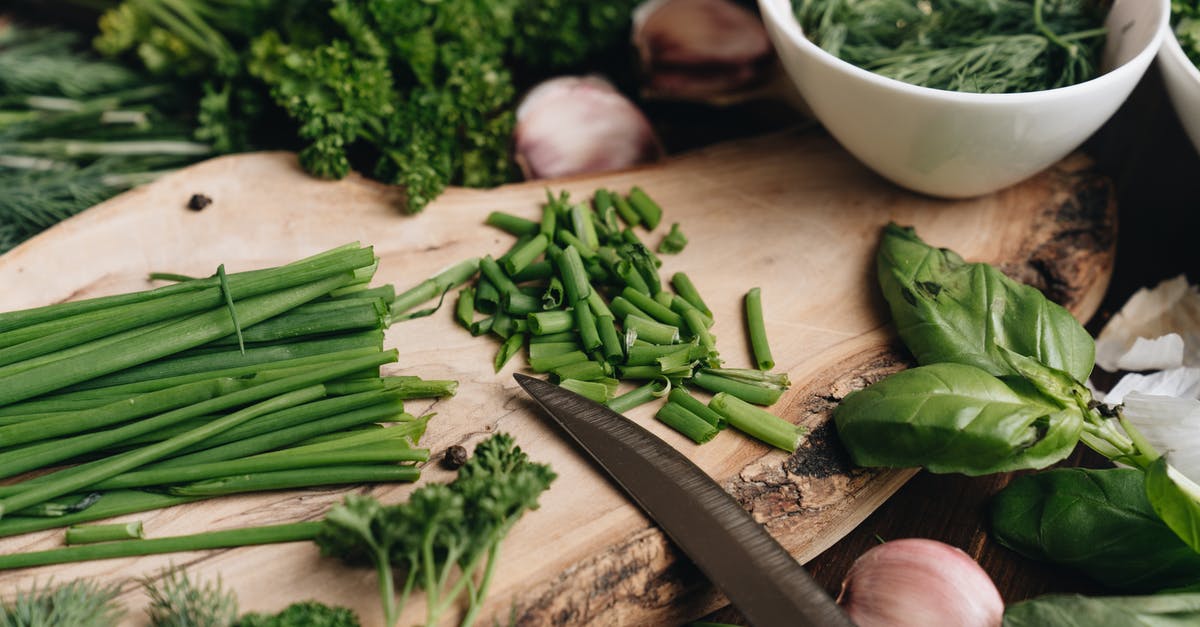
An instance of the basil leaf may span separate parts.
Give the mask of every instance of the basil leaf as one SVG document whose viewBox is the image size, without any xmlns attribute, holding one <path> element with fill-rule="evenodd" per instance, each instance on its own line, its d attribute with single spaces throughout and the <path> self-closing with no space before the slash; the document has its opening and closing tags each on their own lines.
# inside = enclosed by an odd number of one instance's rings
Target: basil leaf
<svg viewBox="0 0 1200 627">
<path fill-rule="evenodd" d="M 913 229 L 890 224 L 886 228 L 877 257 L 878 278 L 901 337 L 921 365 L 948 362 L 970 364 L 997 376 L 1017 374 L 997 349 L 1004 348 L 1032 358 L 1049 367 L 1066 372 L 1077 381 L 1086 380 L 1094 364 L 1094 341 L 1069 312 L 1048 300 L 1035 288 L 1013 281 L 988 264 L 966 262 L 951 250 L 930 247 L 917 237 Z"/>
<path fill-rule="evenodd" d="M 1077 442 L 1083 418 L 1075 411 L 1058 411 L 1041 404 L 1031 404 L 995 377 L 973 366 L 943 363 L 901 371 L 865 389 L 848 395 L 835 410 L 834 418 L 841 440 L 859 466 L 923 467 L 937 473 L 958 472 L 973 476 L 1024 468 L 1040 468 L 1067 457 Z"/>
<path fill-rule="evenodd" d="M 1170 467 L 1164 455 L 1152 463 L 1145 473 L 1145 492 L 1153 509 L 1166 525 L 1184 542 L 1195 550 L 1200 552 L 1200 487 Z"/>
<path fill-rule="evenodd" d="M 1099 470 L 1068 467 L 1018 478 L 994 497 L 991 506 L 991 526 L 994 537 L 1002 544 L 1030 558 L 1076 569 L 1093 579 L 1113 589 L 1129 592 L 1148 592 L 1191 585 L 1200 582 L 1200 556 L 1177 537 L 1155 513 L 1145 493 L 1143 472 L 1135 469 L 1115 469 Z"/>
<path fill-rule="evenodd" d="M 1009 606 L 1004 613 L 1003 627 L 1127 627 L 1134 626 L 1157 627 L 1185 627 L 1200 624 L 1200 593 L 1178 593 L 1132 597 L 1087 597 L 1079 595 L 1048 595 Z"/>
</svg>

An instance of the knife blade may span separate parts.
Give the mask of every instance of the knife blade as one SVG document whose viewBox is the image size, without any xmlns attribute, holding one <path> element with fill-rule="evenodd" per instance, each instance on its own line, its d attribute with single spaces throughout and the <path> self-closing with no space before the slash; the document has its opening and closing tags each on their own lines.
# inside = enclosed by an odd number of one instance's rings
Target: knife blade
<svg viewBox="0 0 1200 627">
<path fill-rule="evenodd" d="M 755 627 L 835 626 L 852 627 L 852 622 L 791 555 L 722 488 L 709 475 L 667 443 L 624 416 L 561 387 L 519 373 L 514 375 L 518 383 L 612 478 L 646 512 Z"/>
</svg>

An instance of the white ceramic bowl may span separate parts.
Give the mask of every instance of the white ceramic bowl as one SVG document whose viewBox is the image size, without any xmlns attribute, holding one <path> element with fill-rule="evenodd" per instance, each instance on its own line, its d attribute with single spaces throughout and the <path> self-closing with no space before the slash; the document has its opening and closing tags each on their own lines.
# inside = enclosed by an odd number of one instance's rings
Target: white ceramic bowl
<svg viewBox="0 0 1200 627">
<path fill-rule="evenodd" d="M 935 196 L 969 197 L 987 193 L 1012 185 L 1050 166 L 1080 145 L 1117 110 L 1141 78 L 1159 48 L 1169 16 L 1169 0 L 1115 0 L 1106 22 L 1109 34 L 1102 61 L 1107 72 L 1091 80 L 1063 88 L 1016 94 L 974 94 L 920 87 L 875 74 L 830 55 L 805 37 L 788 0 L 758 0 L 765 24 L 788 74 L 818 119 L 845 148 L 873 170 L 902 186 Z"/>
<path fill-rule="evenodd" d="M 1184 128 L 1195 147 L 1200 151 L 1200 72 L 1184 52 L 1175 36 L 1172 28 L 1166 24 L 1163 43 L 1158 55 L 1158 62 L 1169 97 Z"/>
</svg>

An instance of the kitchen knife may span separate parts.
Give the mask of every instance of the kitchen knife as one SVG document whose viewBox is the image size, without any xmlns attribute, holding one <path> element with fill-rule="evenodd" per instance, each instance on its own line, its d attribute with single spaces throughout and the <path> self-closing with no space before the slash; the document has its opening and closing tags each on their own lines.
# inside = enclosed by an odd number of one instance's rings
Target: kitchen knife
<svg viewBox="0 0 1200 627">
<path fill-rule="evenodd" d="M 594 458 L 729 599 L 754 627 L 852 626 L 852 622 L 785 549 L 703 470 L 657 436 L 608 408 L 558 386 L 521 374 L 514 375 L 519 385 Z"/>
</svg>

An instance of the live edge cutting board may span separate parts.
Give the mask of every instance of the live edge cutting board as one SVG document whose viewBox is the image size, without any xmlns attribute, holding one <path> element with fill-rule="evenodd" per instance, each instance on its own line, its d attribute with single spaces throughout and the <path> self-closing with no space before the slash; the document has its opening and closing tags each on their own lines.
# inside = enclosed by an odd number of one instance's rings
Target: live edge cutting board
<svg viewBox="0 0 1200 627">
<path fill-rule="evenodd" d="M 582 196 L 601 186 L 621 190 L 640 184 L 666 209 L 663 227 L 678 221 L 691 242 L 681 255 L 664 257 L 663 276 L 687 270 L 715 313 L 719 349 L 730 367 L 749 365 L 740 301 L 749 287 L 763 287 L 767 328 L 779 369 L 789 372 L 794 385 L 773 411 L 813 432 L 793 456 L 729 432 L 699 448 L 655 421 L 648 406 L 629 415 L 683 451 L 720 482 L 801 561 L 808 561 L 848 532 L 910 477 L 912 472 L 852 469 L 828 420 L 838 398 L 907 364 L 888 325 L 871 267 L 880 229 L 889 220 L 912 225 L 932 244 L 954 248 L 969 259 L 993 262 L 1020 279 L 1037 284 L 1083 319 L 1094 311 L 1110 277 L 1115 236 L 1114 207 L 1108 183 L 1081 157 L 1070 158 L 1024 185 L 972 201 L 940 201 L 903 192 L 871 174 L 824 136 L 787 133 L 712 147 L 653 167 L 603 176 L 513 185 L 487 191 L 451 189 L 417 217 L 397 212 L 395 190 L 358 178 L 326 183 L 305 176 L 288 153 L 254 154 L 213 159 L 131 191 L 60 225 L 0 258 L 0 309 L 7 310 L 151 287 L 144 277 L 152 270 L 205 276 L 223 262 L 230 272 L 278 264 L 353 240 L 372 243 L 381 260 L 376 280 L 405 288 L 460 259 L 505 251 L 513 238 L 481 224 L 493 209 L 536 218 L 547 186 Z M 507 623 L 511 611 L 521 625 L 660 625 L 696 619 L 726 602 L 635 507 L 519 394 L 510 374 L 525 364 L 517 357 L 499 375 L 491 372 L 496 341 L 468 336 L 445 309 L 434 316 L 397 324 L 387 333 L 387 346 L 400 348 L 400 362 L 386 371 L 462 382 L 457 397 L 434 403 L 410 403 L 410 412 L 437 411 L 423 443 L 436 453 L 457 442 L 469 446 L 495 431 L 511 432 L 535 460 L 550 462 L 559 476 L 536 510 L 522 519 L 506 540 L 482 624 Z M 169 563 L 184 566 L 197 578 L 220 578 L 238 592 L 244 610 L 276 609 L 305 598 L 351 606 L 368 626 L 381 623 L 373 571 L 346 568 L 304 543 L 100 562 L 0 573 L 0 596 L 36 583 L 85 576 L 112 581 L 149 575 Z M 389 503 L 404 500 L 412 485 L 302 491 L 228 498 L 137 515 L 152 537 L 319 517 L 348 490 L 370 493 Z M 56 547 L 61 535 L 47 532 L 0 540 L 0 553 Z M 197 213 L 183 207 L 193 193 L 210 195 L 214 204 Z M 124 597 L 138 619 L 145 600 L 131 581 Z M 448 481 L 449 474 L 430 465 L 421 481 Z M 416 602 L 401 625 L 418 623 L 424 609 Z M 657 245 L 661 232 L 643 237 Z"/>
</svg>

